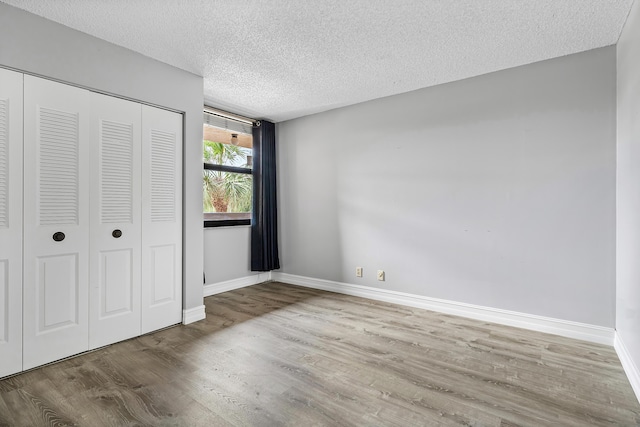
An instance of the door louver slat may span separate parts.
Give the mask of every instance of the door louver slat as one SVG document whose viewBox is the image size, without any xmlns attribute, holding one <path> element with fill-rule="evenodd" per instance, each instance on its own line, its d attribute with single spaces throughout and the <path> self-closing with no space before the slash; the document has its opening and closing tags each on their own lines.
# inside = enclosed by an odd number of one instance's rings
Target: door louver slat
<svg viewBox="0 0 640 427">
<path fill-rule="evenodd" d="M 8 192 L 9 170 L 8 158 L 9 152 L 8 146 L 9 142 L 8 133 L 8 99 L 0 99 L 0 228 L 8 228 L 8 214 L 9 210 L 8 203 L 9 196 Z"/>
<path fill-rule="evenodd" d="M 176 217 L 175 214 L 175 151 L 176 135 L 171 133 L 164 132 L 152 129 L 151 134 L 151 222 L 174 222 Z"/>
<path fill-rule="evenodd" d="M 125 124 L 108 121 L 103 121 L 101 128 L 101 142 L 100 146 L 101 156 L 101 222 L 105 224 L 110 223 L 133 223 L 133 213 L 132 209 L 133 203 L 133 166 L 132 162 L 133 154 L 133 128 L 131 124 Z"/>
<path fill-rule="evenodd" d="M 38 151 L 38 216 L 40 225 L 67 225 L 78 224 L 78 184 L 78 114 L 40 107 L 38 117 L 39 132 Z"/>
</svg>

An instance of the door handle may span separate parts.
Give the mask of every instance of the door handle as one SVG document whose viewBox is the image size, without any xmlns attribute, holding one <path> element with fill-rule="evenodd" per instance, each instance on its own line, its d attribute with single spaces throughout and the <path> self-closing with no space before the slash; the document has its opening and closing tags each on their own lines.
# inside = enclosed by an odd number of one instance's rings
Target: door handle
<svg viewBox="0 0 640 427">
<path fill-rule="evenodd" d="M 114 238 L 120 238 L 122 235 L 122 231 L 118 229 L 114 229 L 116 230 L 113 230 L 112 235 Z"/>
<path fill-rule="evenodd" d="M 65 235 L 63 232 L 55 232 L 52 237 L 54 241 L 59 242 L 64 240 L 66 236 Z"/>
</svg>

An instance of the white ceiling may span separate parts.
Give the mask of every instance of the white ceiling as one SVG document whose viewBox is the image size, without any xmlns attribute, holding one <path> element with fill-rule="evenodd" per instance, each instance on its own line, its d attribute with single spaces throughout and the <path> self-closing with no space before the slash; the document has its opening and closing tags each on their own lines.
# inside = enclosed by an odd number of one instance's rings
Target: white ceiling
<svg viewBox="0 0 640 427">
<path fill-rule="evenodd" d="M 334 108 L 613 44 L 617 41 L 633 0 L 229 0 L 1 0 L 4 2 L 204 77 L 204 93 L 207 104 L 252 117 L 281 121 Z"/>
</svg>

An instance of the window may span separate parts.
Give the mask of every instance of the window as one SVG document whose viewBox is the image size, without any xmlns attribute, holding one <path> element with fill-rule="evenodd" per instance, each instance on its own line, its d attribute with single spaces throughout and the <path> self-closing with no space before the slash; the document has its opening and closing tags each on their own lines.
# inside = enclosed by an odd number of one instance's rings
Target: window
<svg viewBox="0 0 640 427">
<path fill-rule="evenodd" d="M 231 119 L 205 110 L 203 134 L 203 158 L 204 162 L 203 177 L 203 201 L 204 223 L 205 227 L 227 226 L 234 225 L 249 225 L 251 220 L 253 185 L 253 147 L 252 124 L 249 120 L 243 121 Z"/>
</svg>

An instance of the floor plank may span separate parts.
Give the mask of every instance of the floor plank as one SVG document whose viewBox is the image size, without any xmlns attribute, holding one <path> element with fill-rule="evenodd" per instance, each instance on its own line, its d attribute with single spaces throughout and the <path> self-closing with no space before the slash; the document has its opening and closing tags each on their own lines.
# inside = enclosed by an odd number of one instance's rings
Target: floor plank
<svg viewBox="0 0 640 427">
<path fill-rule="evenodd" d="M 477 426 L 640 426 L 640 408 L 613 348 L 525 330 L 381 302 L 272 282 L 205 298 L 208 319 L 188 326 L 178 326 L 114 345 L 0 381 L 0 426 L 80 425 L 97 426 L 149 425 L 158 426 Z"/>
</svg>

